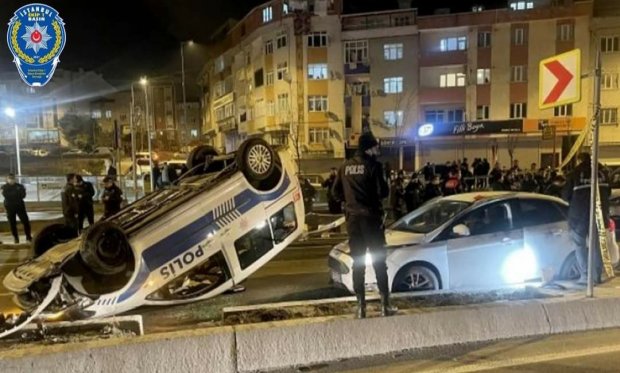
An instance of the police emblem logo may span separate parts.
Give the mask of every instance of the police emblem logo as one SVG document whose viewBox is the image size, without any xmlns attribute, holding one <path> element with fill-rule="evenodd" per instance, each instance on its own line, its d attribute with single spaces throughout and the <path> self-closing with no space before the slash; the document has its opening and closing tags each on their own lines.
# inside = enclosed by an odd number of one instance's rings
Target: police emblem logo
<svg viewBox="0 0 620 373">
<path fill-rule="evenodd" d="M 66 43 L 66 35 L 63 21 L 55 9 L 43 4 L 30 4 L 19 8 L 9 22 L 7 41 L 19 73 L 23 81 L 31 87 L 42 87 L 50 81 L 59 62 L 59 57 Z"/>
</svg>

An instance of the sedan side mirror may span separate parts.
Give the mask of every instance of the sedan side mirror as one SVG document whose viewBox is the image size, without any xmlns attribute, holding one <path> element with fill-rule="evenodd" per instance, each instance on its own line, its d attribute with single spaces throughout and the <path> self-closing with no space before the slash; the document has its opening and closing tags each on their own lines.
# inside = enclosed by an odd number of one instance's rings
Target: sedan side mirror
<svg viewBox="0 0 620 373">
<path fill-rule="evenodd" d="M 469 228 L 464 224 L 459 224 L 455 226 L 454 226 L 452 230 L 453 233 L 458 237 L 467 237 L 471 235 Z"/>
</svg>

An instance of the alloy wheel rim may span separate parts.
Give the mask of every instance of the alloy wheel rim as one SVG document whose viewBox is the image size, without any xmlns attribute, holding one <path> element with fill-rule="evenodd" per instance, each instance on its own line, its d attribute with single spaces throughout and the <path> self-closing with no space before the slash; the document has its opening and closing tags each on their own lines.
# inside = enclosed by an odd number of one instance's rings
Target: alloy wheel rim
<svg viewBox="0 0 620 373">
<path fill-rule="evenodd" d="M 248 163 L 253 172 L 260 175 L 264 174 L 268 171 L 272 161 L 271 153 L 269 151 L 266 146 L 259 144 L 254 146 L 249 150 L 248 157 Z"/>
</svg>

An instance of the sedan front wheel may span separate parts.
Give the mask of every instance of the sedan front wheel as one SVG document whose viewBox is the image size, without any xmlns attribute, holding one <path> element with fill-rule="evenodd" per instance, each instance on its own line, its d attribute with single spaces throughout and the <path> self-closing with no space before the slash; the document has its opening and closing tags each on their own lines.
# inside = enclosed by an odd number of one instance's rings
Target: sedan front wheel
<svg viewBox="0 0 620 373">
<path fill-rule="evenodd" d="M 401 269 L 395 277 L 392 288 L 394 292 L 430 291 L 435 290 L 439 290 L 440 286 L 438 277 L 433 270 L 425 266 L 417 264 L 413 264 Z"/>
</svg>

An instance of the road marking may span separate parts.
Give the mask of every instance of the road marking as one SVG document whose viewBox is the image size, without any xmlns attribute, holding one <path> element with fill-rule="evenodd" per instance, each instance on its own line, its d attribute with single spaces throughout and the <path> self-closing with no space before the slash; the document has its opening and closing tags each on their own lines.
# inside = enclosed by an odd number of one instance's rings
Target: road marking
<svg viewBox="0 0 620 373">
<path fill-rule="evenodd" d="M 529 357 L 515 358 L 503 360 L 482 362 L 483 363 L 475 363 L 457 367 L 445 367 L 437 369 L 427 370 L 423 372 L 436 373 L 444 373 L 448 372 L 455 373 L 463 373 L 474 372 L 520 366 L 534 364 L 544 362 L 560 360 L 576 358 L 594 355 L 613 353 L 620 352 L 620 345 L 613 345 L 586 349 L 574 351 L 568 351 L 560 353 L 552 353 Z"/>
</svg>

